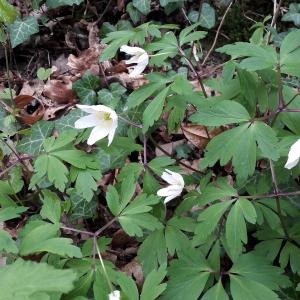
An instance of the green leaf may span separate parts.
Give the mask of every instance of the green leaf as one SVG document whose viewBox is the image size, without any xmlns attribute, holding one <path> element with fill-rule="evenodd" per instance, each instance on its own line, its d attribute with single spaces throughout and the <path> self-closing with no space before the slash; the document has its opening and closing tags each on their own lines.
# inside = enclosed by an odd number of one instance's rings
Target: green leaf
<svg viewBox="0 0 300 300">
<path fill-rule="evenodd" d="M 130 18 L 134 24 L 138 23 L 140 21 L 142 13 L 141 15 L 140 11 L 133 6 L 132 2 L 131 2 L 127 4 L 126 8 L 126 12 L 129 14 Z"/>
<path fill-rule="evenodd" d="M 162 281 L 165 277 L 167 273 L 166 269 L 166 265 L 162 265 L 158 270 L 153 270 L 149 273 L 145 279 L 145 280 L 141 294 L 140 300 L 154 300 L 158 298 L 164 291 L 166 288 L 167 284 L 165 283 L 161 283 Z"/>
<path fill-rule="evenodd" d="M 207 3 L 206 2 L 202 4 L 202 6 L 199 21 L 200 26 L 209 29 L 213 28 L 215 26 L 216 18 L 215 13 L 215 9 Z"/>
<path fill-rule="evenodd" d="M 164 300 L 170 300 L 168 299 L 179 300 L 186 299 L 187 294 L 190 300 L 197 300 L 201 294 L 204 289 L 207 282 L 210 276 L 210 267 L 205 260 L 203 256 L 200 252 L 190 248 L 189 252 L 184 254 L 181 258 L 177 260 L 173 260 L 169 269 L 168 270 L 168 274 L 170 278 L 166 291 L 161 298 Z"/>
<path fill-rule="evenodd" d="M 12 264 L 4 266 L 0 269 L 1 280 L 0 285 L 1 292 L 0 297 L 1 300 L 31 300 L 34 294 L 39 292 L 52 293 L 54 292 L 65 293 L 69 292 L 73 287 L 73 283 L 76 278 L 76 273 L 71 270 L 58 270 L 51 266 L 44 263 L 38 263 L 30 261 L 24 261 L 19 259 Z"/>
<path fill-rule="evenodd" d="M 280 298 L 274 292 L 258 282 L 256 282 L 242 278 L 238 276 L 234 275 L 230 275 L 230 288 L 233 299 L 234 300 L 246 299 L 249 300 L 279 300 Z"/>
<path fill-rule="evenodd" d="M 287 13 L 285 13 L 281 19 L 281 21 L 292 22 L 293 22 L 295 26 L 299 27 L 300 25 L 300 4 L 295 3 L 291 3 L 289 6 L 289 9 Z"/>
<path fill-rule="evenodd" d="M 18 248 L 15 241 L 14 241 L 9 233 L 4 230 L 0 230 L 0 252 L 5 251 L 6 253 L 10 253 L 17 254 L 18 252 Z"/>
<path fill-rule="evenodd" d="M 62 192 L 65 190 L 66 184 L 68 180 L 67 176 L 69 172 L 65 165 L 58 159 L 53 156 L 48 156 L 47 172 L 48 178 L 50 182 L 52 182 L 57 189 Z"/>
<path fill-rule="evenodd" d="M 122 292 L 127 298 L 125 299 L 135 300 L 139 300 L 139 293 L 136 285 L 134 280 L 125 274 L 121 272 L 118 272 L 118 276 L 117 280 L 119 285 L 120 285 Z"/>
<path fill-rule="evenodd" d="M 147 213 L 139 213 L 141 214 L 127 215 L 121 215 L 118 219 L 121 225 L 124 230 L 128 235 L 133 236 L 142 237 L 143 233 L 142 229 L 147 229 L 151 231 L 155 230 L 156 229 L 160 229 L 162 226 L 160 222 L 154 217 L 151 214 Z"/>
<path fill-rule="evenodd" d="M 207 208 L 201 213 L 200 213 L 198 217 L 198 221 L 201 222 L 196 226 L 195 233 L 196 235 L 201 236 L 201 238 L 205 239 L 214 231 L 222 216 L 228 208 L 231 204 L 232 205 L 233 201 L 225 201 L 227 202 L 222 202 L 212 205 Z"/>
<path fill-rule="evenodd" d="M 148 164 L 149 168 L 151 168 L 152 171 L 158 175 L 161 176 L 162 174 L 165 170 L 167 168 L 175 163 L 175 160 L 167 156 L 160 156 L 151 160 Z"/>
<path fill-rule="evenodd" d="M 70 219 L 74 221 L 82 218 L 86 219 L 91 218 L 95 215 L 97 207 L 97 203 L 98 202 L 93 199 L 91 201 L 87 201 L 82 195 L 81 193 L 74 189 L 70 192 L 70 200 L 72 205 L 71 208 L 71 214 Z"/>
<path fill-rule="evenodd" d="M 39 121 L 32 126 L 30 135 L 23 138 L 19 143 L 17 147 L 17 150 L 22 153 L 26 153 L 30 154 L 35 155 L 39 154 L 41 152 L 43 143 L 46 138 L 49 137 L 52 131 L 54 126 L 54 122 L 44 121 Z"/>
<path fill-rule="evenodd" d="M 300 274 L 300 268 L 298 262 L 300 258 L 300 249 L 295 245 L 289 242 L 287 242 L 282 249 L 280 255 L 280 257 L 279 261 L 281 268 L 286 268 L 288 263 L 289 262 L 291 269 L 294 274 Z"/>
<path fill-rule="evenodd" d="M 49 8 L 56 8 L 62 6 L 67 6 L 77 5 L 81 4 L 84 0 L 47 0 L 46 3 Z"/>
<path fill-rule="evenodd" d="M 99 78 L 89 73 L 87 73 L 79 80 L 78 80 L 73 84 L 73 88 L 76 93 L 80 99 L 80 103 L 88 105 L 92 105 L 96 104 L 97 100 L 97 95 L 95 90 L 99 88 L 100 86 L 100 82 Z"/>
<path fill-rule="evenodd" d="M 150 83 L 146 85 L 141 87 L 138 89 L 132 92 L 127 99 L 128 108 L 130 109 L 135 107 L 139 105 L 143 102 L 149 97 L 156 91 L 160 89 L 163 85 L 160 83 Z"/>
<path fill-rule="evenodd" d="M 48 219 L 53 223 L 57 223 L 60 221 L 61 213 L 61 207 L 60 200 L 56 194 L 48 190 L 44 190 L 42 191 L 43 197 L 43 205 L 40 214 L 44 219 Z"/>
<path fill-rule="evenodd" d="M 275 66 L 277 62 L 277 56 L 276 52 L 274 48 L 270 46 L 263 46 L 250 43 L 242 42 L 236 42 L 238 43 L 226 45 L 222 47 L 217 49 L 218 52 L 225 53 L 232 56 L 232 59 L 243 57 L 249 57 L 242 60 L 240 64 L 240 67 L 253 71 L 266 69 Z"/>
<path fill-rule="evenodd" d="M 29 16 L 23 19 L 18 19 L 11 25 L 9 25 L 8 29 L 10 34 L 10 38 L 13 49 L 14 48 L 27 40 L 34 34 L 39 32 L 39 28 L 36 17 L 30 16 Z"/>
<path fill-rule="evenodd" d="M 192 33 L 191 33 L 195 28 L 199 26 L 199 22 L 197 22 L 197 23 L 187 27 L 180 32 L 179 38 L 179 42 L 180 46 L 181 46 L 186 43 L 188 43 L 194 40 L 198 40 L 203 38 L 206 36 L 207 32 L 201 31 L 195 31 Z"/>
<path fill-rule="evenodd" d="M 68 131 L 70 132 L 71 130 L 78 131 L 78 129 L 75 129 L 75 121 L 76 121 L 80 118 L 86 115 L 86 113 L 79 109 L 75 109 L 71 111 L 68 114 L 62 117 L 57 120 L 48 123 L 54 124 L 53 123 L 55 124 L 55 129 L 59 132 L 57 133 L 62 133 L 66 131 Z"/>
<path fill-rule="evenodd" d="M 43 68 L 39 68 L 37 71 L 37 75 L 38 79 L 43 81 L 48 79 L 52 73 L 52 71 L 53 73 L 52 68 L 46 68 L 48 69 Z"/>
<path fill-rule="evenodd" d="M 139 248 L 138 253 L 138 257 L 143 267 L 144 274 L 149 274 L 153 269 L 157 269 L 159 265 L 163 265 L 163 264 L 167 263 L 167 249 L 165 241 L 164 233 L 164 229 L 159 229 L 149 234 L 143 242 Z"/>
<path fill-rule="evenodd" d="M 300 36 L 300 29 L 291 32 L 285 37 L 281 45 L 280 53 L 280 57 L 281 71 L 283 73 L 293 75 L 299 77 L 300 73 L 299 69 L 300 67 L 300 63 L 298 59 L 300 52 L 300 44 L 299 40 Z"/>
<path fill-rule="evenodd" d="M 114 186 L 110 185 L 109 184 L 106 195 L 106 199 L 108 206 L 110 210 L 113 214 L 115 216 L 117 216 L 119 212 L 119 208 L 120 204 L 119 196 L 118 192 Z"/>
<path fill-rule="evenodd" d="M 165 100 L 167 96 L 169 91 L 169 87 L 166 87 L 155 97 L 147 107 L 144 112 L 143 115 L 143 133 L 146 133 L 150 127 L 154 124 L 155 121 L 159 119 L 163 110 Z"/>
<path fill-rule="evenodd" d="M 240 123 L 244 122 L 249 121 L 250 117 L 248 112 L 242 105 L 237 102 L 228 100 L 224 100 L 216 104 L 214 103 L 211 105 L 205 105 L 201 110 L 190 117 L 191 122 L 202 124 L 208 126 L 216 126 L 225 125 L 233 123 Z"/>
<path fill-rule="evenodd" d="M 57 233 L 59 229 L 59 224 L 54 225 L 54 224 L 45 223 L 37 227 L 29 229 L 24 236 L 21 241 L 20 248 L 20 253 L 22 256 L 42 252 L 47 252 L 63 256 L 80 258 L 82 256 L 81 252 L 79 248 L 70 244 L 73 242 L 72 239 L 65 238 L 61 238 L 57 237 Z"/>
<path fill-rule="evenodd" d="M 208 290 L 202 298 L 202 300 L 229 300 L 229 298 L 224 289 L 222 284 L 221 279 L 218 283 Z"/>
<path fill-rule="evenodd" d="M 214 165 L 219 158 L 220 160 L 220 164 L 223 166 L 231 159 L 239 180 L 245 180 L 250 175 L 254 174 L 257 151 L 257 146 L 262 152 L 263 156 L 274 160 L 278 160 L 277 139 L 272 128 L 262 122 L 257 121 L 252 123 L 246 123 L 230 130 L 224 132 L 212 139 L 207 146 L 205 158 L 200 165 L 203 168 Z"/>
<path fill-rule="evenodd" d="M 22 213 L 25 212 L 28 208 L 21 206 L 17 207 L 10 207 L 4 208 L 0 210 L 0 222 L 4 222 L 8 220 L 14 219 L 15 218 L 19 218 Z"/>
<path fill-rule="evenodd" d="M 150 8 L 151 2 L 150 0 L 133 0 L 132 3 L 135 8 L 139 10 L 142 14 L 146 15 L 150 12 Z"/>
<path fill-rule="evenodd" d="M 5 0 L 0 0 L 0 23 L 2 23 L 6 25 L 11 24 L 14 22 L 18 14 L 18 12 L 14 6 L 9 3 Z"/>
</svg>

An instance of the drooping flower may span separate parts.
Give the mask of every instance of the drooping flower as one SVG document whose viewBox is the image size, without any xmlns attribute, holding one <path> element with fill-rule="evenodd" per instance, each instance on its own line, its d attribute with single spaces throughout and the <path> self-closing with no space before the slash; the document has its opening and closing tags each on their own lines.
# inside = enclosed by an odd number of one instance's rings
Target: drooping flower
<svg viewBox="0 0 300 300">
<path fill-rule="evenodd" d="M 169 183 L 169 186 L 168 186 L 157 191 L 157 195 L 159 196 L 166 197 L 164 201 L 164 203 L 166 203 L 180 195 L 181 195 L 183 189 L 185 184 L 183 178 L 179 173 L 173 172 L 167 169 L 166 168 L 162 175 L 162 179 Z"/>
<path fill-rule="evenodd" d="M 118 300 L 122 299 L 120 297 L 120 291 L 117 290 L 113 291 L 113 292 L 109 294 L 109 300 Z"/>
<path fill-rule="evenodd" d="M 298 139 L 291 147 L 288 154 L 288 159 L 285 165 L 285 168 L 290 169 L 291 169 L 297 165 L 300 159 L 300 139 Z"/>
<path fill-rule="evenodd" d="M 112 143 L 118 124 L 118 117 L 115 111 L 107 106 L 101 105 L 91 105 L 93 106 L 85 105 L 77 105 L 78 108 L 85 112 L 90 114 L 79 119 L 75 123 L 75 128 L 80 129 L 95 127 L 92 130 L 87 142 L 88 145 L 91 145 L 107 136 L 108 136 L 108 147 Z"/>
<path fill-rule="evenodd" d="M 144 49 L 137 47 L 133 47 L 125 45 L 121 46 L 120 51 L 132 56 L 129 60 L 125 60 L 126 65 L 136 64 L 133 66 L 128 66 L 127 68 L 129 72 L 129 77 L 134 77 L 139 75 L 143 72 L 147 65 L 149 61 L 149 57 L 147 53 Z"/>
</svg>

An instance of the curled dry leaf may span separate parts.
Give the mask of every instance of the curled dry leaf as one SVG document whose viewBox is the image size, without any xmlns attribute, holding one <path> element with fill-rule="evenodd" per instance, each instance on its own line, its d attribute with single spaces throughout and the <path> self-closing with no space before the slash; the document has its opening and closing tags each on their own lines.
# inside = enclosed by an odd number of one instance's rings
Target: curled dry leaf
<svg viewBox="0 0 300 300">
<path fill-rule="evenodd" d="M 181 140 L 172 142 L 164 144 L 163 144 L 158 145 L 166 152 L 165 154 L 161 149 L 157 148 L 156 147 L 155 151 L 156 156 L 165 156 L 168 152 L 168 155 L 175 155 L 176 147 L 185 143 L 185 140 L 183 139 Z"/>
<path fill-rule="evenodd" d="M 122 266 L 121 271 L 126 273 L 129 277 L 134 277 L 136 281 L 138 287 L 140 287 L 143 285 L 144 279 L 142 268 L 136 257 L 134 259 L 123 267 Z"/>
<path fill-rule="evenodd" d="M 38 121 L 43 117 L 45 110 L 45 108 L 42 102 L 38 99 L 37 99 L 30 95 L 19 95 L 14 98 L 16 105 L 16 107 L 21 110 L 20 111 L 18 115 L 18 118 L 24 123 L 28 125 L 31 125 Z"/>
<path fill-rule="evenodd" d="M 76 96 L 73 90 L 72 89 L 72 81 L 67 77 L 63 77 L 62 79 L 52 80 L 48 80 L 44 88 L 43 95 L 58 103 L 71 103 L 75 101 L 76 100 Z"/>
<path fill-rule="evenodd" d="M 186 125 L 182 124 L 181 127 L 183 133 L 187 139 L 188 140 L 194 145 L 198 148 L 202 150 L 205 149 L 210 139 L 222 132 L 221 128 L 216 128 L 208 132 L 207 126 L 190 124 Z"/>
<path fill-rule="evenodd" d="M 98 44 L 85 50 L 77 57 L 72 54 L 68 57 L 68 61 L 67 65 L 73 70 L 75 71 L 76 75 L 81 77 L 82 75 L 88 71 L 92 73 L 94 75 L 99 75 L 99 57 L 103 51 L 104 47 Z"/>
<path fill-rule="evenodd" d="M 56 118 L 57 116 L 56 117 L 57 112 L 58 112 L 65 109 L 68 105 L 66 104 L 64 105 L 49 107 L 46 108 L 44 113 L 43 120 L 51 120 Z"/>
</svg>

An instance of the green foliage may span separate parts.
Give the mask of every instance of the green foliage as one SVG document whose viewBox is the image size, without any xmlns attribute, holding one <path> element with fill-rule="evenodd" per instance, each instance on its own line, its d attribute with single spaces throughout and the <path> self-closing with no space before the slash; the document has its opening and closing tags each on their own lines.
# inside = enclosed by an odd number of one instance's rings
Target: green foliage
<svg viewBox="0 0 300 300">
<path fill-rule="evenodd" d="M 2 23 L 6 25 L 8 24 L 12 24 L 15 20 L 18 14 L 18 13 L 15 7 L 13 6 L 5 0 L 0 0 L 0 23 Z"/>
<path fill-rule="evenodd" d="M 23 19 L 18 19 L 12 24 L 8 27 L 10 35 L 11 43 L 13 48 L 24 42 L 28 40 L 31 36 L 39 31 L 38 23 L 36 18 L 32 16 L 30 16 Z"/>
<path fill-rule="evenodd" d="M 97 16 L 101 43 L 108 45 L 99 58 L 101 62 L 112 59 L 112 69 L 105 69 L 105 75 L 96 76 L 88 72 L 72 83 L 78 102 L 87 105 L 105 105 L 115 110 L 118 116 L 118 128 L 111 144 L 104 139 L 91 146 L 86 141 L 92 129 L 76 130 L 74 123 L 86 114 L 72 104 L 54 120 L 37 122 L 29 126 L 17 122 L 22 112 L 10 103 L 10 89 L 0 91 L 1 102 L 0 165 L 0 250 L 5 266 L 0 269 L 0 300 L 107 300 L 112 290 L 120 291 L 122 300 L 185 299 L 189 300 L 294 299 L 298 298 L 300 269 L 299 182 L 300 166 L 296 166 L 290 170 L 284 167 L 290 148 L 300 137 L 300 98 L 297 88 L 300 75 L 300 29 L 279 33 L 270 25 L 272 18 L 267 17 L 253 26 L 253 33 L 249 41 L 225 44 L 216 51 L 230 56 L 230 60 L 221 65 L 223 72 L 213 79 L 201 78 L 206 67 L 200 61 L 210 42 L 202 43 L 208 33 L 201 28 L 209 29 L 210 36 L 222 15 L 212 5 L 226 8 L 228 0 L 197 3 L 182 0 L 134 1 L 118 1 L 118 9 L 112 9 L 113 2 L 108 5 L 113 20 L 122 14 L 122 19 L 117 24 L 101 23 L 108 16 L 103 2 L 103 15 Z M 9 32 L 12 48 L 26 41 L 42 26 L 48 26 L 46 16 L 17 18 L 16 9 L 7 2 L 0 0 L 0 26 Z M 149 54 L 149 62 L 144 79 L 132 78 L 116 71 L 123 64 L 116 55 L 122 45 L 141 47 Z M 83 16 L 94 25 L 94 6 L 85 7 L 82 0 L 35 0 L 30 8 L 38 9 L 44 3 L 57 14 L 66 11 L 78 20 Z M 282 19 L 298 26 L 299 5 L 293 2 Z M 163 13 L 172 21 L 186 13 L 189 20 L 175 24 L 163 24 Z M 176 198 L 166 203 L 156 193 L 161 190 L 176 194 Z M 183 175 L 184 188 L 176 177 L 161 176 L 167 169 Z M 52 70 L 40 68 L 37 72 L 39 80 L 48 80 Z M 138 282 L 141 266 L 145 283 Z M 154 22 L 150 17 L 158 12 Z M 89 29 L 91 39 L 93 31 Z"/>
</svg>

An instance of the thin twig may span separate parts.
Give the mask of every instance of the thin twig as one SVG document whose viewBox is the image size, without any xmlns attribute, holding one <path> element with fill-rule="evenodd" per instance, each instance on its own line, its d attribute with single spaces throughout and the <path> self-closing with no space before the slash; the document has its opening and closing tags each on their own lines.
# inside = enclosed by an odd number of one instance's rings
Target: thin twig
<svg viewBox="0 0 300 300">
<path fill-rule="evenodd" d="M 103 12 L 100 16 L 94 23 L 95 25 L 101 22 L 102 19 L 106 13 L 112 2 L 112 0 L 109 0 L 104 10 L 103 11 Z"/>
<path fill-rule="evenodd" d="M 295 196 L 300 195 L 300 191 L 295 191 L 293 192 L 282 192 L 267 194 L 256 195 L 246 196 L 241 196 L 241 197 L 254 200 L 268 198 L 275 198 L 276 196 L 281 197 Z"/>
<path fill-rule="evenodd" d="M 12 164 L 4 170 L 1 172 L 0 173 L 0 178 L 5 174 L 11 170 L 11 169 L 23 160 L 29 160 L 33 158 L 32 156 L 28 156 L 24 157 L 20 157 L 20 160 L 17 160 Z"/>
<path fill-rule="evenodd" d="M 279 15 L 281 6 L 282 4 L 282 0 L 279 1 L 278 6 L 277 4 L 277 0 L 273 0 L 274 2 L 274 10 L 273 17 L 271 23 L 271 28 L 276 28 L 276 22 Z M 269 44 L 270 43 L 272 34 L 270 30 L 268 33 L 267 44 Z"/>
<path fill-rule="evenodd" d="M 109 227 L 115 222 L 116 222 L 118 218 L 116 217 L 115 217 L 107 223 L 95 232 L 94 235 L 97 237 L 98 236 L 105 230 Z"/>
<path fill-rule="evenodd" d="M 228 6 L 222 18 L 217 30 L 213 43 L 211 47 L 205 57 L 201 65 L 204 66 L 208 59 L 215 47 L 220 33 L 220 31 L 222 27 L 226 17 L 233 3 L 233 0 Z"/>
<path fill-rule="evenodd" d="M 71 231 L 78 233 L 85 234 L 90 236 L 94 236 L 94 233 L 92 232 L 87 231 L 83 230 L 79 230 L 79 229 L 72 228 L 65 226 L 60 226 L 60 229 L 64 230 Z"/>
<path fill-rule="evenodd" d="M 272 178 L 273 187 L 275 195 L 277 211 L 281 224 L 283 230 L 286 238 L 289 239 L 289 235 L 286 224 L 285 223 L 282 212 L 280 200 L 279 192 L 276 175 L 273 163 L 270 159 L 269 161 Z"/>
<path fill-rule="evenodd" d="M 207 92 L 206 91 L 201 77 L 194 67 L 192 63 L 188 57 L 187 58 L 183 50 L 179 46 L 179 50 L 181 54 L 185 59 L 186 60 L 189 67 L 194 74 L 197 78 L 203 93 L 206 99 L 207 98 L 208 98 Z"/>
<path fill-rule="evenodd" d="M 155 146 L 156 147 L 166 155 L 176 160 L 176 162 L 189 169 L 200 174 L 204 174 L 205 173 L 192 167 L 184 163 L 179 159 L 178 159 L 173 155 L 169 153 L 158 144 L 156 142 L 152 137 L 151 135 L 149 138 L 151 141 Z"/>
<path fill-rule="evenodd" d="M 148 165 L 147 164 L 147 138 L 148 137 L 144 136 L 143 147 L 144 145 L 143 154 L 143 159 L 144 157 L 143 162 L 144 166 Z"/>
</svg>

